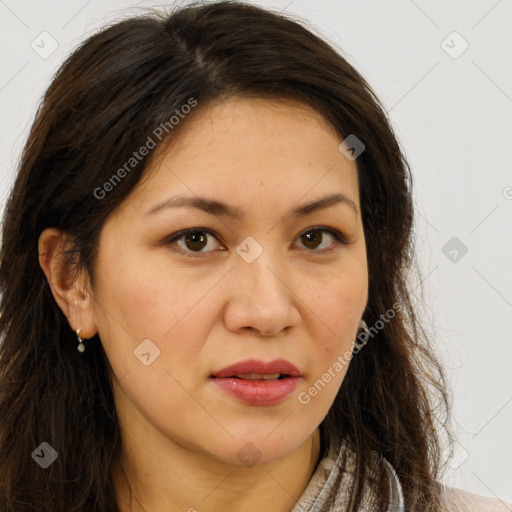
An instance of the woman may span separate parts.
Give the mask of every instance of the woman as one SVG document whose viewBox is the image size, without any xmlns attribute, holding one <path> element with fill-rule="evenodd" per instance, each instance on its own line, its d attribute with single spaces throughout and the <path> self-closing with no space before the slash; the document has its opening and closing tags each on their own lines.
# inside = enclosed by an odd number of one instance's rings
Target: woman
<svg viewBox="0 0 512 512">
<path fill-rule="evenodd" d="M 295 21 L 251 5 L 223 2 L 186 7 L 168 16 L 145 16 L 120 22 L 87 39 L 65 62 L 48 90 L 31 131 L 5 214 L 0 275 L 2 289 L 0 375 L 0 511 L 183 511 L 508 510 L 503 502 L 444 488 L 439 482 L 441 467 L 439 429 L 445 427 L 449 408 L 445 377 L 414 314 L 405 275 L 414 258 L 411 242 L 413 211 L 410 172 L 379 102 L 361 76 L 331 47 Z"/>
</svg>

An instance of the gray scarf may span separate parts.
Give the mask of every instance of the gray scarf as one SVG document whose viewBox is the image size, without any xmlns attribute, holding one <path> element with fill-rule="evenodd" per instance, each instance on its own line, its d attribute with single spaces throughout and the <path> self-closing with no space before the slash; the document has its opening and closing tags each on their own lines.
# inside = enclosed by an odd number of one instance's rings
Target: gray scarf
<svg viewBox="0 0 512 512">
<path fill-rule="evenodd" d="M 349 508 L 349 498 L 355 472 L 355 455 L 349 448 L 345 440 L 339 447 L 331 443 L 327 454 L 319 463 L 308 485 L 291 512 L 346 512 Z M 391 491 L 391 504 L 385 512 L 405 512 L 404 499 L 401 485 L 394 469 L 386 459 L 382 459 L 388 471 Z M 362 503 L 357 510 L 361 512 L 378 512 L 372 504 L 372 497 L 369 490 L 365 489 L 363 496 Z M 379 456 L 375 454 L 376 462 Z"/>
</svg>

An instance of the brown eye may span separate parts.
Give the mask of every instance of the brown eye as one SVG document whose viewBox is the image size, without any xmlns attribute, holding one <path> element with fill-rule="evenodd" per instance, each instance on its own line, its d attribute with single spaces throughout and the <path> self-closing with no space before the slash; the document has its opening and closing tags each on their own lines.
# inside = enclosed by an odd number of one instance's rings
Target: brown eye
<svg viewBox="0 0 512 512">
<path fill-rule="evenodd" d="M 332 229 L 320 228 L 313 228 L 315 229 L 310 229 L 299 236 L 304 246 L 308 249 L 319 252 L 330 251 L 340 244 L 346 245 L 347 243 L 344 237 L 338 232 Z M 334 238 L 335 242 L 323 247 L 320 247 L 322 243 L 325 239 L 323 234 L 327 233 L 332 238 Z"/>
<path fill-rule="evenodd" d="M 197 231 L 184 235 L 183 239 L 185 244 L 187 248 L 193 251 L 201 251 L 207 244 L 207 235 L 200 231 Z"/>
<path fill-rule="evenodd" d="M 301 236 L 301 238 L 305 246 L 310 249 L 315 249 L 321 244 L 323 237 L 323 233 L 319 231 L 312 231 L 310 232 L 305 234 Z"/>
<path fill-rule="evenodd" d="M 185 230 L 175 234 L 166 240 L 166 245 L 177 245 L 180 251 L 192 256 L 198 255 L 198 256 L 204 253 L 212 252 L 215 248 L 215 243 L 210 242 L 210 240 L 217 240 L 217 238 L 212 231 L 204 228 L 194 228 Z M 210 248 L 207 250 L 204 248 Z"/>
</svg>

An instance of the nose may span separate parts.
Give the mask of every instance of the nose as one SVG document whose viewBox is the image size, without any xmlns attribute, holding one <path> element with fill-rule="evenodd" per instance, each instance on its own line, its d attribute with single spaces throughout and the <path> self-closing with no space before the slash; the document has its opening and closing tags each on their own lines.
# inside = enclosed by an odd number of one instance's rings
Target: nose
<svg viewBox="0 0 512 512">
<path fill-rule="evenodd" d="M 301 302 L 294 292 L 294 281 L 293 272 L 286 267 L 286 263 L 281 261 L 268 250 L 263 250 L 262 254 L 253 261 L 249 263 L 242 258 L 237 258 L 234 268 L 231 273 L 229 298 L 225 311 L 225 323 L 227 328 L 233 332 L 241 333 L 247 331 L 256 334 L 268 336 L 277 336 L 282 335 L 291 330 L 300 323 L 301 317 L 297 305 Z"/>
</svg>

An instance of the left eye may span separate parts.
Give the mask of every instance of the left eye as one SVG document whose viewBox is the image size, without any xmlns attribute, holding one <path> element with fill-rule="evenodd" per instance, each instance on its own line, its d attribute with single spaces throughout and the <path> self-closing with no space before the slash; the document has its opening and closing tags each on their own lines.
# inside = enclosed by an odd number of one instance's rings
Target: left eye
<svg viewBox="0 0 512 512">
<path fill-rule="evenodd" d="M 342 235 L 338 232 L 330 229 L 320 228 L 312 229 L 305 232 L 299 236 L 299 239 L 304 239 L 303 244 L 309 249 L 327 251 L 331 250 L 334 248 L 332 243 L 326 247 L 319 247 L 324 238 L 324 234 L 326 233 L 335 240 L 334 246 L 346 243 Z M 315 246 L 310 248 L 310 245 Z"/>
<path fill-rule="evenodd" d="M 204 249 L 209 246 L 208 237 L 210 236 L 214 238 L 218 241 L 217 236 L 210 230 L 206 228 L 192 228 L 176 233 L 166 240 L 166 245 L 171 245 L 176 244 L 181 252 L 184 252 L 191 256 L 210 251 Z M 348 242 L 342 234 L 336 230 L 328 228 L 310 228 L 298 237 L 306 249 L 310 249 L 313 252 L 328 252 L 340 245 L 348 245 Z M 328 234 L 335 241 L 329 245 L 322 247 L 322 243 L 324 240 L 324 234 Z"/>
</svg>

